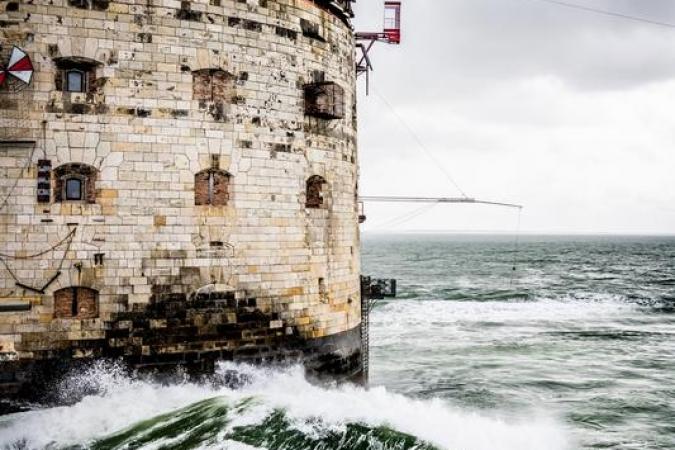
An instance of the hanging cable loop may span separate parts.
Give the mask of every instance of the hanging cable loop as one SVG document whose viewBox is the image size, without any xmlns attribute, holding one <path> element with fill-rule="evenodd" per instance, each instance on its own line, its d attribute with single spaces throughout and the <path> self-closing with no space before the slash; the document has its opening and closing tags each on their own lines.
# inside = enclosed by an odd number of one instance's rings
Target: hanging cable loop
<svg viewBox="0 0 675 450">
<path fill-rule="evenodd" d="M 74 228 L 62 239 L 57 243 L 53 245 L 47 249 L 34 254 L 22 256 L 6 254 L 0 252 L 0 258 L 5 259 L 19 260 L 23 260 L 35 258 L 46 254 L 56 249 L 65 243 L 73 238 L 78 228 Z"/>
</svg>

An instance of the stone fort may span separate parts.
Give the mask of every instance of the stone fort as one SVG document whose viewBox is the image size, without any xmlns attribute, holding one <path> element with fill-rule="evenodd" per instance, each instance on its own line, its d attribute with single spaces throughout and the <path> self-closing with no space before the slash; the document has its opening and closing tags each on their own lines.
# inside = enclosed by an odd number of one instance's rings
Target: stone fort
<svg viewBox="0 0 675 450">
<path fill-rule="evenodd" d="M 356 72 L 351 0 L 0 0 L 0 65 L 16 46 L 28 55 L 35 69 L 30 84 L 5 82 L 0 89 L 0 396 L 29 395 L 76 364 L 100 358 L 120 359 L 133 368 L 159 370 L 180 365 L 199 373 L 208 372 L 219 359 L 250 362 L 303 361 L 310 372 L 350 378 L 361 373 L 361 321 L 356 134 Z"/>
</svg>

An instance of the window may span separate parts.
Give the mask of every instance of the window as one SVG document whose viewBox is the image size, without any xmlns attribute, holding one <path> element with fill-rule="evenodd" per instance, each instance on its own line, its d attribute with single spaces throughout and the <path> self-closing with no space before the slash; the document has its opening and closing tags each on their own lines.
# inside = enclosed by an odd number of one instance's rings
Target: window
<svg viewBox="0 0 675 450">
<path fill-rule="evenodd" d="M 105 253 L 95 253 L 94 256 L 94 265 L 97 266 L 103 266 Z"/>
<path fill-rule="evenodd" d="M 64 90 L 70 92 L 86 92 L 86 80 L 85 73 L 79 70 L 72 69 L 65 72 L 65 81 Z"/>
<path fill-rule="evenodd" d="M 234 94 L 233 90 L 234 86 L 234 75 L 220 69 L 201 69 L 193 72 L 193 99 L 203 101 L 231 101 Z"/>
<path fill-rule="evenodd" d="M 92 9 L 102 11 L 107 10 L 110 2 L 109 0 L 69 0 L 68 2 L 70 6 L 75 7 L 81 9 Z"/>
<path fill-rule="evenodd" d="M 324 204 L 323 186 L 328 183 L 326 181 L 322 176 L 314 175 L 307 180 L 306 185 L 306 208 L 315 209 L 321 208 Z"/>
<path fill-rule="evenodd" d="M 327 82 L 317 82 L 305 85 L 304 89 L 305 115 L 331 120 L 334 119 L 340 119 L 344 117 L 344 91 L 340 86 L 333 82 Z"/>
<path fill-rule="evenodd" d="M 55 58 L 57 69 L 55 79 L 55 83 L 56 89 L 65 92 L 83 93 L 94 92 L 97 86 L 96 79 L 96 67 L 101 64 L 94 60 L 82 57 L 65 57 L 63 58 Z"/>
<path fill-rule="evenodd" d="M 323 42 L 326 42 L 326 40 L 322 33 L 321 26 L 317 24 L 305 19 L 301 19 L 300 22 L 302 32 L 304 36 L 316 40 Z"/>
<path fill-rule="evenodd" d="M 229 184 L 231 176 L 230 174 L 219 169 L 212 168 L 195 174 L 195 205 L 202 205 L 223 206 L 227 205 L 229 198 Z"/>
<path fill-rule="evenodd" d="M 60 166 L 54 170 L 55 180 L 55 202 L 72 201 L 83 201 L 87 203 L 95 203 L 96 199 L 95 185 L 97 173 L 96 169 L 85 164 L 72 163 Z"/>
<path fill-rule="evenodd" d="M 54 318 L 66 318 L 89 319 L 98 317 L 98 293 L 96 290 L 84 287 L 68 287 L 54 292 Z"/>
<path fill-rule="evenodd" d="M 179 20 L 200 21 L 202 16 L 202 12 L 193 10 L 191 8 L 191 2 L 187 0 L 182 0 L 180 7 L 176 12 L 176 16 Z"/>
<path fill-rule="evenodd" d="M 65 196 L 66 200 L 82 200 L 83 189 L 82 188 L 83 183 L 81 179 L 77 178 L 67 178 L 65 184 Z"/>
</svg>

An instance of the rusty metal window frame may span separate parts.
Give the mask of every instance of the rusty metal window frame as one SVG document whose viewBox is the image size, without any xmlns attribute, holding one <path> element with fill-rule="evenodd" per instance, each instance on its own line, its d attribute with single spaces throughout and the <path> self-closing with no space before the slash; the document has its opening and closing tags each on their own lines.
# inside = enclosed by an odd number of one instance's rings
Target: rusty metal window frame
<svg viewBox="0 0 675 450">
<path fill-rule="evenodd" d="M 322 81 L 304 85 L 304 99 L 305 115 L 329 120 L 342 119 L 345 117 L 345 93 L 343 88 L 335 82 L 329 81 Z"/>
<path fill-rule="evenodd" d="M 109 0 L 68 0 L 68 5 L 75 8 L 89 10 L 94 10 L 103 11 L 107 10 L 110 2 Z"/>
<path fill-rule="evenodd" d="M 207 101 L 211 102 L 216 101 L 215 96 L 214 86 L 214 82 L 217 76 L 221 75 L 227 79 L 233 80 L 234 76 L 229 72 L 225 70 L 218 68 L 207 68 L 203 69 L 195 70 L 192 72 L 193 78 L 193 97 L 194 95 L 194 86 L 198 81 L 199 78 L 203 78 L 205 81 L 208 80 L 208 98 L 194 98 L 194 100 L 203 101 Z"/>
<path fill-rule="evenodd" d="M 62 319 L 82 319 L 79 309 L 80 303 L 79 294 L 83 294 L 85 291 L 91 293 L 93 298 L 95 313 L 94 317 L 99 317 L 100 311 L 100 293 L 98 290 L 84 286 L 70 286 L 58 290 L 53 293 L 54 300 L 56 303 L 56 297 L 63 292 L 70 291 L 71 298 L 70 309 L 70 316 L 56 316 L 56 309 L 54 312 L 54 317 Z"/>
<path fill-rule="evenodd" d="M 224 170 L 212 167 L 201 171 L 195 174 L 195 191 L 197 187 L 197 177 L 204 174 L 208 174 L 207 183 L 207 197 L 205 203 L 195 203 L 196 206 L 227 206 L 231 197 L 231 191 L 230 193 L 232 179 L 232 175 L 228 172 Z M 215 193 L 216 175 L 220 175 L 223 176 L 227 185 L 227 198 L 223 204 L 216 204 Z"/>
</svg>

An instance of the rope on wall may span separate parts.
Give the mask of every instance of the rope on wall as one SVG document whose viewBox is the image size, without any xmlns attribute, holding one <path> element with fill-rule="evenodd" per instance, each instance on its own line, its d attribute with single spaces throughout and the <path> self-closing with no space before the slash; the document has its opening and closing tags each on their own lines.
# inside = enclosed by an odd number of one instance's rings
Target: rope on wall
<svg viewBox="0 0 675 450">
<path fill-rule="evenodd" d="M 30 259 L 45 255 L 47 253 L 54 250 L 62 245 L 68 240 L 68 247 L 69 247 L 78 228 L 74 228 L 62 239 L 57 243 L 53 245 L 47 249 L 34 254 L 22 256 L 5 254 L 0 252 L 0 258 L 5 259 L 19 260 L 23 260 Z"/>
<path fill-rule="evenodd" d="M 14 255 L 9 255 L 0 253 L 0 261 L 17 285 L 33 291 L 43 293 L 46 288 L 60 275 L 62 269 L 74 238 L 77 228 L 75 228 L 69 232 L 67 236 L 49 249 L 35 254 L 21 257 Z M 66 247 L 56 269 L 56 273 L 42 288 L 38 288 L 22 283 L 18 276 L 14 272 L 8 264 L 7 259 L 24 260 L 39 257 L 62 246 L 66 242 Z"/>
</svg>

